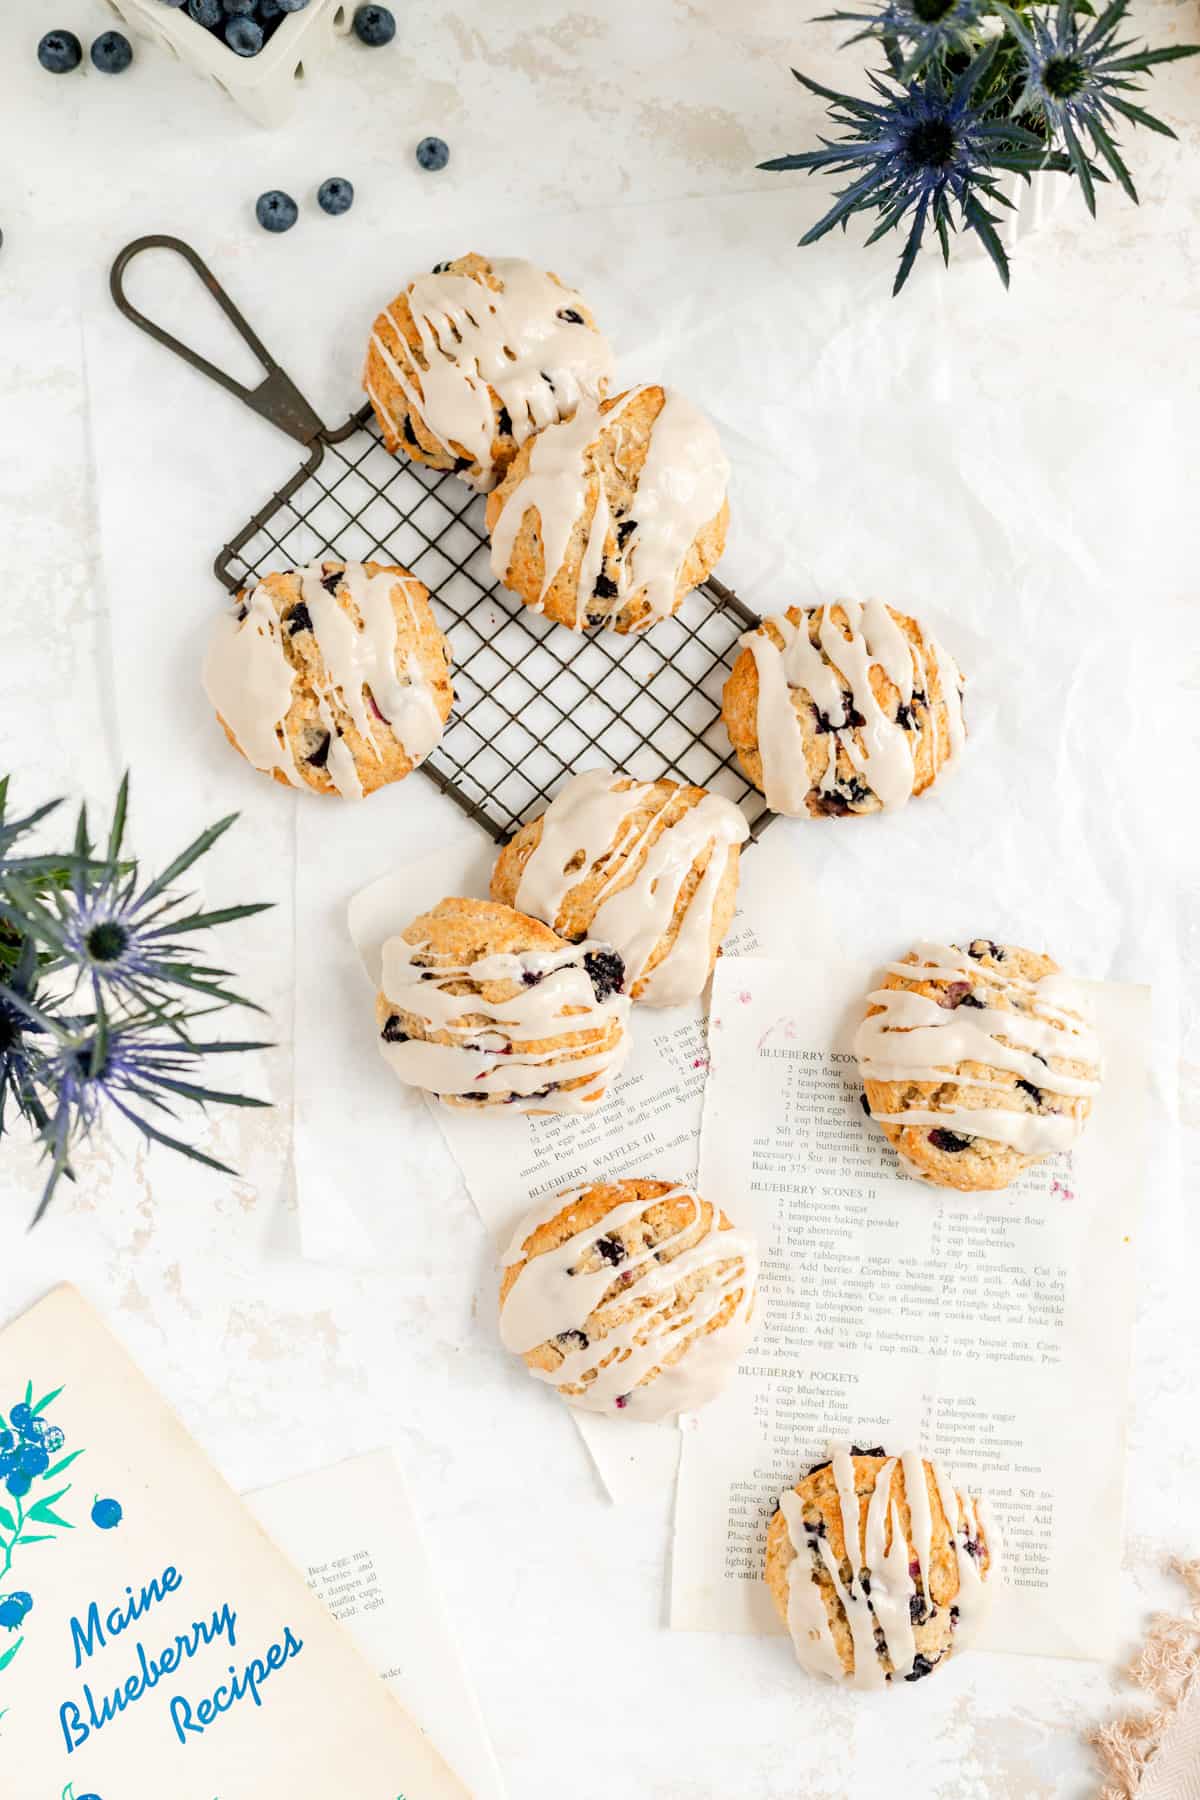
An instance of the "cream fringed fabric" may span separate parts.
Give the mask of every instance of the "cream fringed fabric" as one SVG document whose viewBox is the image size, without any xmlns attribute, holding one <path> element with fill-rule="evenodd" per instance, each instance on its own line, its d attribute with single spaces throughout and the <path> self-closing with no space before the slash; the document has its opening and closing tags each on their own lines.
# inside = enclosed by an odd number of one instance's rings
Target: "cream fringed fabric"
<svg viewBox="0 0 1200 1800">
<path fill-rule="evenodd" d="M 1155 1615 L 1145 1645 L 1127 1671 L 1129 1678 L 1147 1691 L 1157 1705 L 1102 1727 L 1089 1734 L 1104 1763 L 1108 1780 L 1097 1800 L 1200 1800 L 1200 1560 L 1185 1562 L 1175 1559 L 1170 1565 L 1184 1583 L 1194 1604 L 1187 1616 Z"/>
</svg>

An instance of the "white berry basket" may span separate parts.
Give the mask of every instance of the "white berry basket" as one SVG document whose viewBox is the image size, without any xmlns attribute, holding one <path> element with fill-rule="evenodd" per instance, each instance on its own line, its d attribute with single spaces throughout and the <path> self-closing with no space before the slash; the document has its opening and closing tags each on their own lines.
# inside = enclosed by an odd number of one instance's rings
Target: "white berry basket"
<svg viewBox="0 0 1200 1800">
<path fill-rule="evenodd" d="M 106 0 L 111 11 L 132 29 L 157 41 L 182 62 L 211 80 L 251 117 L 266 127 L 282 123 L 292 114 L 313 66 L 331 47 L 334 40 L 350 32 L 354 7 L 350 0 L 311 0 L 305 9 L 285 15 L 257 57 L 242 57 L 191 18 L 184 7 L 176 8 L 158 0 Z"/>
</svg>

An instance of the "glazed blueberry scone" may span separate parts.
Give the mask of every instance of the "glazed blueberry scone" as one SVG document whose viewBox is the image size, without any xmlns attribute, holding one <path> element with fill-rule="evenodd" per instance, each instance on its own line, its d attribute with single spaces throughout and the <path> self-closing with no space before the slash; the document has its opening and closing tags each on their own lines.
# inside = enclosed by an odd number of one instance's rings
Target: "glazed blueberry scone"
<svg viewBox="0 0 1200 1800">
<path fill-rule="evenodd" d="M 436 1095 L 449 1106 L 507 1106 L 518 1112 L 588 1112 L 597 1105 L 628 1054 L 630 1000 L 621 992 L 625 966 L 610 946 L 598 943 L 567 944 L 543 923 L 495 902 L 451 896 L 385 943 L 382 955 L 382 988 L 376 1002 L 380 1052 L 401 1080 Z"/>
<path fill-rule="evenodd" d="M 374 321 L 363 381 L 389 452 L 400 451 L 435 469 L 454 470 L 481 492 L 491 489 L 530 435 L 573 414 L 582 401 L 602 399 L 612 375 L 612 353 L 583 298 L 554 275 L 517 258 L 489 259 L 473 254 L 440 265 L 415 279 Z"/>
<path fill-rule="evenodd" d="M 607 770 L 594 770 L 572 779 L 540 817 L 525 825 L 501 851 L 491 877 L 491 896 L 544 921 L 570 942 L 593 936 L 613 945 L 625 963 L 625 985 L 633 1000 L 656 1006 L 679 1005 L 702 994 L 735 911 L 740 849 L 750 830 L 742 811 L 729 799 L 665 779 L 646 784 Z"/>
<path fill-rule="evenodd" d="M 966 1191 L 1001 1189 L 1025 1168 L 1053 1153 L 1069 1149 L 1083 1128 L 1103 1072 L 1098 1041 L 1083 1013 L 1080 993 L 1047 955 L 979 939 L 964 948 L 925 942 L 887 970 L 883 986 L 868 995 L 868 1011 L 854 1038 L 868 1112 L 896 1148 L 906 1172 L 936 1184 Z"/>
<path fill-rule="evenodd" d="M 489 496 L 486 518 L 492 541 L 492 572 L 530 607 L 576 630 L 603 626 L 623 633 L 640 632 L 676 610 L 689 592 L 708 576 L 723 552 L 728 522 L 728 465 L 712 422 L 674 389 L 644 385 L 600 403 L 584 402 L 572 419 L 542 431 L 516 456 L 501 486 Z"/>
<path fill-rule="evenodd" d="M 798 1661 L 807 1672 L 863 1689 L 879 1688 L 895 1680 L 916 1681 L 969 1645 L 986 1615 L 997 1568 L 997 1537 L 983 1504 L 957 1491 L 938 1464 L 911 1452 L 891 1458 L 879 1447 L 865 1450 L 834 1447 L 830 1461 L 819 1464 L 782 1495 L 767 1534 L 765 1575 L 776 1609 L 788 1626 Z"/>
<path fill-rule="evenodd" d="M 962 700 L 963 679 L 952 657 L 918 621 L 877 601 L 841 601 L 817 608 L 790 607 L 784 615 L 772 616 L 740 640 L 743 647 L 723 688 L 723 719 L 742 768 L 774 811 L 791 816 L 849 816 L 898 807 L 930 786 L 944 765 L 961 753 L 965 740 Z"/>
<path fill-rule="evenodd" d="M 734 1228 L 723 1212 L 688 1187 L 661 1180 L 627 1179 L 593 1183 L 555 1196 L 519 1226 L 506 1258 L 501 1290 L 500 1333 L 506 1348 L 522 1357 L 535 1377 L 550 1384 L 574 1407 L 640 1420 L 658 1420 L 705 1405 L 726 1384 L 749 1340 L 756 1289 L 757 1255 L 753 1238 Z"/>
<path fill-rule="evenodd" d="M 253 765 L 283 783 L 357 799 L 409 774 L 438 745 L 453 701 L 449 644 L 436 624 L 425 586 L 400 566 L 325 561 L 299 570 L 268 573 L 252 591 L 242 591 L 215 627 L 204 666 L 203 686 L 231 743 Z"/>
</svg>

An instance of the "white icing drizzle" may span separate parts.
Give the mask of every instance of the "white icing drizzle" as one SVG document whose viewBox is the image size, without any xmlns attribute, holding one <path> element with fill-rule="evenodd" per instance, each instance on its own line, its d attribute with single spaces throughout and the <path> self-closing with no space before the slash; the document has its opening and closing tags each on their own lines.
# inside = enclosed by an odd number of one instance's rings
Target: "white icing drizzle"
<svg viewBox="0 0 1200 1800">
<path fill-rule="evenodd" d="M 448 455 L 468 454 L 480 472 L 467 477 L 479 491 L 488 491 L 498 479 L 491 452 L 496 425 L 491 389 L 507 410 L 518 447 L 532 434 L 572 414 L 584 400 L 602 398 L 613 373 L 613 357 L 606 339 L 590 326 L 561 316 L 585 306 L 581 296 L 523 259 L 492 258 L 491 270 L 503 285 L 499 291 L 466 274 L 447 271 L 420 275 L 406 295 L 427 367 L 399 361 L 376 327 L 371 342 L 410 406 Z M 400 424 L 369 381 L 366 390 L 376 410 L 399 438 Z M 386 314 L 402 343 L 406 342 L 392 306 Z"/>
<path fill-rule="evenodd" d="M 862 1531 L 852 1455 L 846 1445 L 834 1445 L 830 1452 L 851 1579 L 846 1582 L 826 1534 L 809 1533 L 804 1524 L 802 1497 L 790 1489 L 779 1500 L 794 1555 L 788 1567 L 788 1624 L 798 1661 L 807 1670 L 860 1689 L 882 1688 L 889 1677 L 881 1659 L 884 1648 L 896 1680 L 913 1674 L 917 1650 L 910 1603 L 917 1590 L 909 1565 L 916 1559 L 926 1604 L 932 1606 L 933 1519 L 926 1480 L 926 1467 L 932 1471 L 949 1530 L 958 1572 L 953 1648 L 962 1650 L 976 1635 L 991 1601 L 980 1564 L 968 1547 L 968 1539 L 978 1545 L 981 1522 L 987 1537 L 989 1579 L 996 1575 L 996 1542 L 990 1520 L 952 1485 L 938 1463 L 906 1451 L 899 1460 L 910 1514 L 910 1540 L 904 1537 L 899 1509 L 890 1494 L 897 1458 L 887 1458 L 878 1469 Z M 842 1665 L 811 1559 L 814 1551 L 820 1558 L 845 1615 L 853 1646 L 853 1669 L 847 1674 Z"/>
<path fill-rule="evenodd" d="M 1018 1111 L 1000 1107 L 912 1108 L 896 1113 L 873 1113 L 876 1120 L 904 1125 L 938 1127 L 1004 1144 L 1025 1155 L 1040 1156 L 1068 1149 L 1082 1130 L 1086 1115 L 1082 1102 L 1099 1090 L 1103 1063 L 1098 1039 L 1082 1014 L 1082 1000 L 1067 977 L 1051 974 L 1035 982 L 980 963 L 956 947 L 933 943 L 916 945 L 917 963 L 890 963 L 887 970 L 910 982 L 932 979 L 966 980 L 985 997 L 988 987 L 1022 997 L 1026 1010 L 1007 1010 L 989 1005 L 945 1007 L 908 987 L 878 988 L 867 999 L 882 1010 L 863 1020 L 855 1036 L 855 1053 L 865 1080 L 942 1083 L 955 1078 L 962 1086 L 1011 1093 L 1009 1084 L 982 1076 L 956 1074 L 957 1066 L 968 1062 L 1006 1072 L 1063 1101 L 1056 1110 Z M 1052 1067 L 1051 1058 L 1084 1063 L 1089 1073 L 1080 1076 Z"/>
<path fill-rule="evenodd" d="M 851 635 L 833 620 L 833 606 L 819 608 L 818 647 L 809 642 L 807 613 L 797 625 L 785 615 L 774 616 L 739 640 L 754 658 L 758 681 L 756 728 L 764 794 L 772 810 L 792 816 L 805 816 L 812 785 L 805 756 L 805 739 L 795 704 L 795 691 L 803 693 L 829 722 L 825 767 L 817 784 L 818 793 L 829 794 L 837 788 L 839 747 L 884 808 L 900 807 L 911 797 L 915 780 L 916 748 L 923 728 L 920 714 L 910 708 L 915 692 L 927 700 L 933 769 L 961 753 L 965 740 L 959 672 L 948 652 L 930 635 L 922 633 L 924 646 L 931 654 L 946 711 L 948 748 L 940 755 L 937 708 L 922 647 L 912 644 L 882 601 L 839 600 Z M 877 664 L 900 694 L 900 704 L 910 710 L 912 727 L 908 731 L 882 709 L 870 682 L 870 671 Z M 849 726 L 840 674 L 850 685 L 853 710 L 865 721 L 858 729 Z M 783 640 L 780 648 L 765 627 L 769 623 Z"/>
<path fill-rule="evenodd" d="M 382 989 L 391 1006 L 422 1021 L 425 1031 L 449 1033 L 449 1043 L 411 1037 L 401 1043 L 379 1038 L 381 1054 L 401 1080 L 434 1094 L 509 1099 L 515 1111 L 583 1113 L 593 1109 L 628 1055 L 630 1000 L 618 991 L 599 1002 L 583 960 L 586 953 L 608 948 L 599 944 L 563 945 L 557 950 L 491 954 L 463 967 L 422 967 L 429 945 L 396 936 L 385 942 L 382 954 Z M 488 1000 L 480 993 L 452 994 L 450 985 L 464 983 L 514 982 L 519 990 L 508 1000 Z M 584 1033 L 585 1043 L 562 1047 L 562 1037 Z M 556 1084 L 594 1078 L 567 1092 Z M 614 1042 L 608 1042 L 614 1021 L 620 1027 Z"/>
<path fill-rule="evenodd" d="M 576 586 L 573 628 L 582 631 L 589 619 L 612 620 L 639 594 L 649 608 L 638 631 L 675 611 L 681 569 L 697 534 L 720 512 L 728 485 L 729 465 L 712 422 L 673 388 L 664 390 L 664 403 L 654 420 L 633 503 L 634 531 L 610 567 L 615 593 L 605 598 L 595 594 L 607 537 L 617 529 L 602 478 L 588 474 L 587 452 L 603 432 L 619 428 L 623 413 L 646 388 L 640 386 L 617 397 L 603 413 L 596 403 L 583 404 L 573 419 L 540 434 L 532 447 L 527 473 L 508 496 L 492 529 L 491 567 L 501 582 L 507 578 L 515 542 L 527 510 L 538 511 L 545 572 L 538 608 L 564 565 L 575 528 L 585 512 L 590 482 L 595 481 L 596 499 Z"/>
<path fill-rule="evenodd" d="M 614 867 L 596 895 L 588 932 L 614 946 L 626 962 L 626 990 L 632 990 L 674 918 L 681 891 L 698 858 L 711 846 L 708 863 L 688 903 L 669 953 L 652 969 L 638 1000 L 654 1006 L 675 1006 L 700 995 L 710 971 L 712 923 L 717 894 L 734 846 L 744 842 L 750 829 L 739 807 L 721 796 L 707 794 L 669 825 L 659 825 L 677 790 L 671 789 L 641 827 L 622 835 L 624 824 L 654 793 L 653 784 L 633 782 L 614 772 L 594 769 L 574 779 L 557 795 L 543 817 L 540 840 L 525 865 L 514 903 L 518 910 L 544 920 L 556 929 L 567 896 L 619 842 L 623 860 L 613 856 Z"/>
<path fill-rule="evenodd" d="M 385 570 L 370 576 L 363 564 L 347 564 L 338 581 L 359 611 L 361 627 L 324 586 L 322 563 L 299 570 L 302 602 L 307 608 L 326 677 L 316 689 L 319 719 L 330 736 L 326 770 L 342 797 L 360 799 L 363 792 L 354 758 L 339 729 L 335 708 L 343 707 L 361 736 L 379 757 L 378 726 L 385 723 L 415 767 L 440 742 L 443 726 L 433 689 L 415 648 L 419 630 L 417 599 L 423 588 L 414 578 Z M 293 785 L 302 785 L 283 725 L 292 700 L 294 673 L 283 648 L 284 625 L 279 620 L 270 594 L 262 583 L 243 602 L 248 609 L 244 621 L 227 612 L 217 624 L 203 672 L 208 698 L 229 726 L 244 755 L 259 769 L 281 768 Z M 413 638 L 398 672 L 399 636 L 392 598 L 399 586 L 410 617 Z"/>
<path fill-rule="evenodd" d="M 700 1408 L 722 1388 L 749 1341 L 758 1267 L 755 1241 L 747 1232 L 720 1228 L 720 1210 L 714 1207 L 708 1227 L 697 1241 L 664 1262 L 657 1257 L 693 1232 L 702 1214 L 702 1201 L 690 1188 L 679 1185 L 658 1196 L 622 1202 L 597 1223 L 577 1232 L 556 1249 L 529 1257 L 501 1307 L 500 1334 L 506 1347 L 518 1355 L 582 1329 L 611 1286 L 623 1283 L 614 1304 L 629 1309 L 631 1315 L 581 1346 L 559 1343 L 563 1360 L 553 1371 L 530 1371 L 561 1391 L 563 1398 L 576 1407 L 641 1420 L 657 1420 Z M 691 1202 L 691 1216 L 677 1233 L 613 1266 L 602 1258 L 596 1271 L 571 1273 L 598 1239 L 609 1238 L 653 1207 L 684 1197 Z M 591 1187 L 585 1185 L 556 1196 L 523 1219 L 503 1260 L 505 1268 L 523 1260 L 528 1237 Z M 678 1284 L 705 1269 L 714 1272 L 681 1312 L 670 1313 Z M 728 1322 L 714 1331 L 705 1329 L 739 1288 L 742 1296 Z M 693 1333 L 698 1333 L 678 1361 L 662 1367 L 662 1359 Z M 562 1392 L 595 1369 L 597 1373 L 580 1394 Z M 650 1381 L 643 1380 L 657 1365 L 660 1372 Z"/>
</svg>

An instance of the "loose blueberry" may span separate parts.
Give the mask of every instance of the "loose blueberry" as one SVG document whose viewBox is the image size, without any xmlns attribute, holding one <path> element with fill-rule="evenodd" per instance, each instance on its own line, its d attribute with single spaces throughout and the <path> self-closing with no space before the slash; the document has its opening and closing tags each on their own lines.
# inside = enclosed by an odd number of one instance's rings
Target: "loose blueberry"
<svg viewBox="0 0 1200 1800">
<path fill-rule="evenodd" d="M 133 60 L 133 50 L 129 41 L 122 33 L 115 31 L 105 31 L 93 42 L 90 52 L 91 60 L 96 69 L 104 73 L 119 74 L 128 68 Z"/>
<path fill-rule="evenodd" d="M 935 1148 L 941 1151 L 951 1153 L 958 1153 L 970 1148 L 971 1138 L 944 1128 L 937 1128 L 929 1132 L 929 1142 Z"/>
<path fill-rule="evenodd" d="M 82 56 L 82 46 L 77 36 L 68 30 L 52 30 L 42 37 L 36 50 L 39 62 L 45 71 L 57 74 L 70 72 L 80 64 Z"/>
<path fill-rule="evenodd" d="M 225 25 L 224 38 L 229 48 L 240 56 L 247 57 L 255 56 L 262 50 L 264 42 L 264 33 L 261 24 L 250 18 L 236 17 L 230 19 Z"/>
<path fill-rule="evenodd" d="M 317 197 L 320 208 L 328 214 L 335 216 L 343 214 L 349 210 L 354 201 L 354 187 L 346 178 L 334 177 L 324 181 L 319 188 Z"/>
<path fill-rule="evenodd" d="M 396 32 L 395 17 L 387 7 L 371 4 L 359 6 L 354 14 L 353 25 L 355 33 L 362 43 L 370 47 L 381 47 L 392 41 Z"/>
<path fill-rule="evenodd" d="M 604 1236 L 595 1241 L 595 1247 L 604 1262 L 615 1267 L 625 1260 L 627 1252 L 620 1239 L 612 1236 Z"/>
<path fill-rule="evenodd" d="M 270 233 L 281 233 L 293 228 L 298 216 L 298 208 L 291 196 L 280 190 L 271 190 L 260 195 L 256 204 L 256 216 L 260 225 Z"/>
<path fill-rule="evenodd" d="M 120 1525 L 123 1517 L 123 1510 L 119 1502 L 111 1498 L 97 1498 L 91 1512 L 92 1521 L 98 1529 L 109 1531 Z"/>
<path fill-rule="evenodd" d="M 625 965 L 621 956 L 612 951 L 586 952 L 583 959 L 584 967 L 591 981 L 597 1003 L 602 1003 L 611 995 L 620 991 L 625 978 Z"/>
<path fill-rule="evenodd" d="M 305 603 L 301 602 L 295 605 L 288 616 L 286 622 L 289 635 L 293 636 L 302 631 L 312 631 L 313 627 L 310 613 Z"/>
<path fill-rule="evenodd" d="M 416 158 L 420 166 L 427 171 L 435 172 L 443 169 L 447 166 L 450 156 L 449 146 L 438 137 L 429 136 L 421 140 L 416 149 Z"/>
<path fill-rule="evenodd" d="M 187 7 L 189 15 L 194 21 L 208 29 L 213 29 L 219 26 L 223 17 L 220 0 L 187 0 Z"/>
<path fill-rule="evenodd" d="M 400 1043 L 409 1041 L 409 1035 L 402 1030 L 398 1014 L 391 1014 L 386 1021 L 382 1033 L 383 1040 L 392 1043 Z"/>
</svg>

